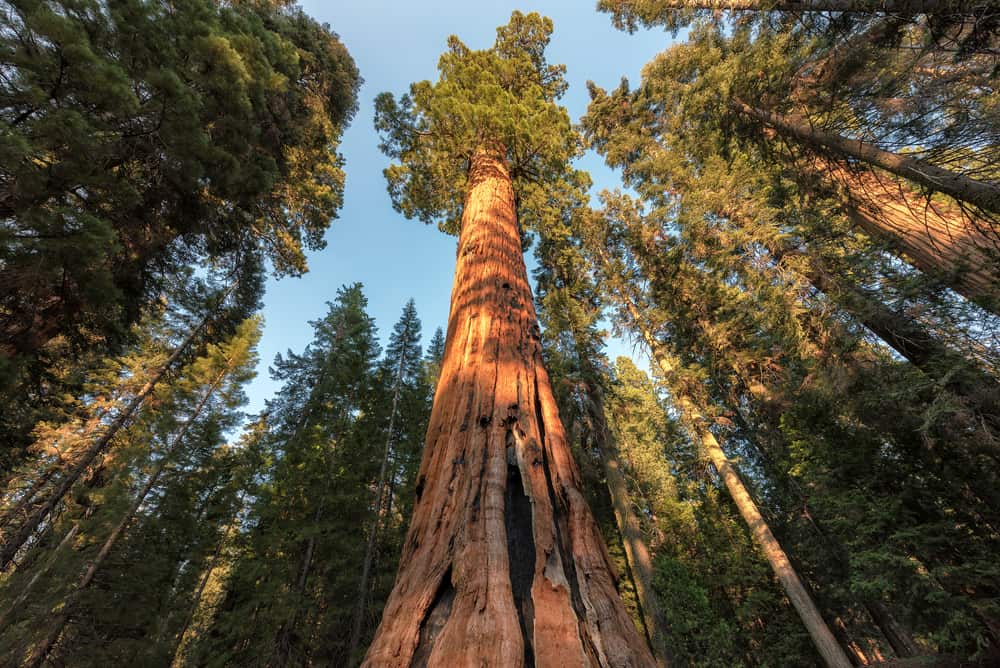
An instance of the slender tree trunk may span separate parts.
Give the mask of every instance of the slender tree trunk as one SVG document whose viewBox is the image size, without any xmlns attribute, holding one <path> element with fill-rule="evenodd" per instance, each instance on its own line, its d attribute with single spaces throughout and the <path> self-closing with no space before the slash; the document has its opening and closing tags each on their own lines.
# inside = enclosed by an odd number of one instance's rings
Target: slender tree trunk
<svg viewBox="0 0 1000 668">
<path fill-rule="evenodd" d="M 749 105 L 736 97 L 730 104 L 734 110 L 759 121 L 781 133 L 811 147 L 829 151 L 844 157 L 861 161 L 889 172 L 935 191 L 946 194 L 961 202 L 968 202 L 987 212 L 1000 213 L 1000 186 L 988 182 L 978 181 L 918 159 L 880 149 L 873 144 L 841 136 L 812 126 L 807 118 L 796 115 L 784 115 Z"/>
<path fill-rule="evenodd" d="M 632 509 L 631 500 L 617 454 L 606 442 L 601 444 L 601 455 L 610 496 L 615 516 L 638 596 L 643 618 L 657 661 L 657 665 L 663 667 L 670 665 L 670 657 L 664 618 L 653 585 L 653 567 L 651 555 L 642 533 L 638 519 Z"/>
<path fill-rule="evenodd" d="M 902 626 L 895 617 L 883 603 L 876 601 L 865 604 L 869 614 L 889 643 L 897 657 L 904 658 L 920 655 L 920 650 L 906 628 Z"/>
<path fill-rule="evenodd" d="M 31 484 L 22 494 L 14 506 L 7 511 L 0 519 L 0 528 L 4 527 L 16 521 L 18 517 L 22 517 L 26 520 L 29 516 L 28 509 L 37 494 L 62 467 L 58 464 L 53 464 L 47 468 L 33 480 Z"/>
<path fill-rule="evenodd" d="M 726 457 L 715 437 L 707 427 L 699 409 L 684 392 L 674 392 L 673 399 L 684 421 L 700 442 L 701 448 L 718 473 L 745 522 L 811 637 L 818 652 L 829 668 L 851 668 L 852 664 L 826 623 L 784 551 L 773 534 L 737 473 Z M 650 331 L 631 297 L 616 281 L 619 297 L 628 312 L 633 324 L 647 345 L 653 358 L 668 379 L 674 377 L 678 366 L 676 362 L 663 348 Z"/>
<path fill-rule="evenodd" d="M 146 399 L 165 375 L 188 350 L 198 334 L 210 320 L 207 314 L 175 349 L 167 360 L 145 383 L 117 417 L 72 466 L 44 501 L 38 505 L 34 509 L 13 534 L 5 540 L 0 550 L 0 571 L 5 570 L 12 562 L 17 553 L 72 487 L 83 473 L 109 445 L 121 429 L 130 423 Z"/>
<path fill-rule="evenodd" d="M 375 496 L 374 512 L 368 535 L 357 599 L 355 604 L 355 608 L 347 655 L 349 661 L 353 661 L 360 642 L 363 622 L 369 587 L 369 582 L 384 502 L 396 420 L 406 358 L 406 350 L 405 345 L 402 349 L 396 375 L 387 436 Z"/>
<path fill-rule="evenodd" d="M 166 466 L 180 449 L 187 431 L 200 414 L 229 370 L 228 367 L 225 372 L 219 375 L 205 391 L 189 417 L 171 441 L 165 452 L 142 488 L 133 500 L 125 514 L 113 529 L 77 584 L 74 590 L 70 593 L 57 613 L 48 633 L 42 641 L 36 645 L 24 663 L 22 668 L 38 668 L 46 659 L 49 653 L 58 641 L 73 612 L 81 592 L 90 586 L 99 570 L 147 497 L 150 491 L 154 488 Z"/>
<path fill-rule="evenodd" d="M 295 587 L 295 600 L 291 618 L 282 624 L 275 637 L 274 649 L 271 660 L 268 661 L 268 666 L 277 667 L 291 665 L 295 630 L 298 624 L 309 575 L 312 569 L 314 555 L 317 542 L 315 532 L 306 541 Z M 313 527 L 317 527 L 322 516 L 322 505 L 317 505 L 313 517 Z"/>
<path fill-rule="evenodd" d="M 887 607 L 880 602 L 862 598 L 861 602 L 872 621 L 892 648 L 898 658 L 907 658 L 919 654 L 919 649 L 909 632 L 896 618 Z M 793 480 L 785 479 L 791 495 L 802 508 L 802 514 L 814 532 L 826 545 L 834 561 L 839 562 L 845 570 L 849 568 L 847 550 L 841 542 L 826 531 L 812 514 L 806 492 Z M 772 454 L 757 441 L 750 442 L 770 477 L 774 478 L 775 463 Z M 736 410 L 736 419 L 742 431 L 747 432 L 754 428 L 741 410 Z M 879 654 L 874 660 L 880 661 L 884 660 Z"/>
<path fill-rule="evenodd" d="M 239 530 L 239 513 L 245 501 L 245 496 L 241 493 L 237 497 L 237 503 L 234 515 L 231 519 L 231 525 L 220 538 L 199 583 L 184 622 L 177 635 L 171 662 L 171 666 L 179 666 L 184 646 L 184 639 L 192 623 L 200 605 L 207 585 L 221 558 L 223 550 L 226 544 Z"/>
<path fill-rule="evenodd" d="M 171 661 L 171 666 L 177 665 L 181 655 L 181 651 L 184 646 L 184 640 L 198 610 L 207 585 L 218 564 L 224 544 L 229 538 L 228 534 L 221 537 L 193 596 L 192 602 L 184 621 L 177 634 Z"/>
<path fill-rule="evenodd" d="M 8 617 L 24 604 L 32 590 L 43 575 L 49 571 L 66 545 L 72 542 L 79 530 L 79 523 L 75 523 L 52 552 L 44 567 L 37 569 L 13 602 L 0 617 L 0 632 L 4 629 Z"/>
<path fill-rule="evenodd" d="M 610 499 L 618 530 L 636 591 L 643 622 L 658 666 L 665 668 L 673 663 L 668 643 L 667 624 L 653 585 L 654 573 L 651 555 L 632 504 L 625 476 L 622 471 L 617 449 L 605 418 L 605 408 L 602 390 L 597 380 L 601 374 L 583 354 L 583 347 L 579 343 L 579 337 L 575 337 L 578 352 L 581 356 L 584 378 L 586 379 L 587 411 L 590 416 L 590 435 L 600 454 Z"/>
<path fill-rule="evenodd" d="M 655 666 L 653 658 L 618 596 L 609 555 L 581 492 L 579 474 L 565 438 L 542 359 L 539 330 L 525 268 L 510 175 L 500 146 L 480 149 L 471 160 L 444 359 L 416 490 L 417 497 L 397 579 L 364 665 L 369 666 L 616 666 Z"/>
</svg>

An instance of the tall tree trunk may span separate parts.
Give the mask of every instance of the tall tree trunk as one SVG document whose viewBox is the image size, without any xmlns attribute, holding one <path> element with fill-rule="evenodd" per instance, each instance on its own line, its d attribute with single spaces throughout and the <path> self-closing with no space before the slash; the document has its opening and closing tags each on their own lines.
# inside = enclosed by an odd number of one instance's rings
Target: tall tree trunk
<svg viewBox="0 0 1000 668">
<path fill-rule="evenodd" d="M 907 629 L 903 627 L 887 607 L 879 601 L 873 601 L 865 604 L 869 614 L 884 636 L 889 643 L 897 657 L 904 658 L 920 655 L 920 650 Z"/>
<path fill-rule="evenodd" d="M 292 661 L 293 644 L 295 640 L 295 630 L 298 624 L 309 575 L 312 569 L 317 540 L 315 531 L 322 516 L 322 505 L 317 504 L 312 520 L 314 531 L 307 540 L 303 552 L 295 588 L 295 601 L 293 606 L 291 618 L 283 623 L 276 634 L 273 653 L 266 665 L 276 668 L 291 665 Z"/>
<path fill-rule="evenodd" d="M 654 573 L 651 555 L 632 504 L 625 476 L 621 469 L 619 454 L 605 417 L 605 408 L 602 389 L 599 383 L 601 372 L 587 359 L 579 338 L 575 333 L 576 348 L 581 360 L 582 370 L 586 385 L 587 409 L 590 418 L 588 432 L 600 455 L 612 508 L 632 579 L 637 595 L 643 622 L 658 665 L 663 668 L 672 664 L 672 656 L 668 643 L 668 627 L 653 584 Z"/>
<path fill-rule="evenodd" d="M 29 516 L 28 509 L 37 494 L 62 467 L 58 464 L 52 464 L 44 470 L 41 474 L 37 475 L 28 488 L 22 494 L 14 506 L 9 509 L 0 519 L 0 528 L 4 527 L 16 521 L 18 517 L 23 517 L 26 521 Z"/>
<path fill-rule="evenodd" d="M 715 437 L 707 427 L 701 412 L 687 395 L 675 389 L 672 398 L 685 423 L 697 438 L 703 451 L 722 479 L 733 501 L 792 604 L 810 635 L 818 652 L 829 668 L 851 668 L 852 664 L 826 623 L 784 551 L 773 534 L 734 468 L 728 460 Z M 645 342 L 653 358 L 668 379 L 675 376 L 678 366 L 676 362 L 656 339 L 645 322 L 632 298 L 616 280 L 615 286 L 633 324 Z M 607 269 L 607 263 L 602 253 L 602 261 Z"/>
<path fill-rule="evenodd" d="M 749 105 L 735 97 L 730 103 L 733 109 L 774 129 L 784 136 L 792 138 L 815 149 L 825 150 L 846 158 L 858 160 L 879 168 L 923 186 L 933 191 L 944 193 L 959 201 L 975 205 L 984 211 L 1000 213 L 1000 185 L 973 179 L 915 158 L 883 150 L 870 143 L 846 137 L 814 127 L 807 118 L 797 115 L 784 115 Z"/>
<path fill-rule="evenodd" d="M 823 164 L 817 168 L 837 185 L 848 218 L 871 237 L 888 242 L 909 263 L 924 273 L 934 277 L 967 299 L 994 313 L 1000 314 L 1000 230 L 984 228 L 988 224 L 975 221 L 957 206 L 929 200 L 893 179 L 868 171 L 852 170 L 840 165 Z"/>
<path fill-rule="evenodd" d="M 24 663 L 22 668 L 38 668 L 46 659 L 49 653 L 58 641 L 73 612 L 81 592 L 90 586 L 99 570 L 147 497 L 150 491 L 154 488 L 166 466 L 180 449 L 189 428 L 198 417 L 228 372 L 228 368 L 219 375 L 205 391 L 189 417 L 171 441 L 166 450 L 140 491 L 134 498 L 125 514 L 114 527 L 72 592 L 68 596 L 56 615 L 48 633 L 42 641 L 36 645 Z"/>
<path fill-rule="evenodd" d="M 372 521 L 369 529 L 362 571 L 352 624 L 347 656 L 349 661 L 353 661 L 360 642 L 364 615 L 368 596 L 369 582 L 381 518 L 384 506 L 394 433 L 406 359 L 406 347 L 403 345 L 396 374 L 387 435 L 375 496 Z"/>
<path fill-rule="evenodd" d="M 34 587 L 44 574 L 49 571 L 62 551 L 75 537 L 79 529 L 79 524 L 77 521 L 65 535 L 56 547 L 43 567 L 36 569 L 31 578 L 8 608 L 0 616 L 0 630 L 4 629 L 8 616 L 17 610 L 27 599 Z"/>
<path fill-rule="evenodd" d="M 480 149 L 471 160 L 442 373 L 436 393 L 417 486 L 417 497 L 397 579 L 364 665 L 369 666 L 617 666 L 655 666 L 653 658 L 618 597 L 610 557 L 580 489 L 580 477 L 568 447 L 542 358 L 538 326 L 524 263 L 511 179 L 501 146 Z"/>
<path fill-rule="evenodd" d="M 892 648 L 897 658 L 907 658 L 919 654 L 919 649 L 909 632 L 896 618 L 888 608 L 881 602 L 862 597 L 860 603 L 868 613 L 871 620 Z M 839 562 L 845 570 L 849 569 L 848 551 L 839 539 L 829 533 L 814 516 L 809 506 L 808 494 L 793 479 L 785 479 L 790 495 L 802 509 L 802 514 L 813 531 L 825 544 L 834 561 Z M 774 479 L 776 466 L 772 453 L 757 441 L 749 441 L 759 458 L 767 475 Z M 736 410 L 735 418 L 741 429 L 745 434 L 757 428 L 751 424 L 742 410 Z M 882 661 L 881 656 L 874 656 L 875 660 Z M 771 427 L 765 422 L 765 428 Z"/>
<path fill-rule="evenodd" d="M 174 650 L 172 654 L 171 666 L 179 665 L 185 637 L 201 604 L 202 598 L 208 583 L 219 562 L 224 544 L 229 537 L 226 535 L 221 537 L 199 582 L 184 620 L 175 638 Z"/>
<path fill-rule="evenodd" d="M 144 402 L 166 374 L 188 350 L 194 342 L 197 336 L 210 320 L 211 314 L 207 314 L 189 333 L 175 349 L 165 363 L 158 368 L 106 429 L 69 469 L 45 500 L 36 507 L 12 534 L 4 542 L 0 550 L 0 571 L 6 570 L 20 549 L 57 505 L 85 471 L 109 445 L 121 429 L 131 422 Z"/>
</svg>

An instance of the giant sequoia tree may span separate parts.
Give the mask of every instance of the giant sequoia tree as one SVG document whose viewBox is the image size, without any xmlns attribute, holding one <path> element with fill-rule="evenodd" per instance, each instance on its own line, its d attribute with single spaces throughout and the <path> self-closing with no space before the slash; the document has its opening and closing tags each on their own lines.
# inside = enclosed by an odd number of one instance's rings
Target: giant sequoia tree
<svg viewBox="0 0 1000 668">
<path fill-rule="evenodd" d="M 395 206 L 407 214 L 461 234 L 445 351 L 416 491 L 417 498 L 397 580 L 365 662 L 369 665 L 552 665 L 651 666 L 654 660 L 619 599 L 605 546 L 585 501 L 542 360 L 538 326 L 522 254 L 522 225 L 543 225 L 558 208 L 556 193 L 569 189 L 576 177 L 567 167 L 576 145 L 566 112 L 555 103 L 566 88 L 562 67 L 547 65 L 543 54 L 552 28 L 550 20 L 515 12 L 490 49 L 473 51 L 453 36 L 439 63 L 440 80 L 415 84 L 398 102 L 386 93 L 378 98 L 376 124 L 383 133 L 383 149 L 399 162 L 386 171 Z"/>
</svg>

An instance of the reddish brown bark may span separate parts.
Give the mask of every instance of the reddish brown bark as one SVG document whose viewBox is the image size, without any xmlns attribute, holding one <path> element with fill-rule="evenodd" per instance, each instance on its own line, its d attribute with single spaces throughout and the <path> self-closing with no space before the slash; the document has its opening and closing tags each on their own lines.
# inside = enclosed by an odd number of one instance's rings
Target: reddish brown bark
<svg viewBox="0 0 1000 668">
<path fill-rule="evenodd" d="M 464 210 L 445 353 L 427 436 L 410 530 L 403 551 L 400 571 L 364 665 L 369 666 L 655 666 L 653 658 L 619 599 L 609 555 L 580 490 L 580 477 L 569 450 L 543 363 L 537 321 L 525 268 L 510 176 L 499 150 L 477 152 L 469 169 L 470 184 Z"/>
</svg>

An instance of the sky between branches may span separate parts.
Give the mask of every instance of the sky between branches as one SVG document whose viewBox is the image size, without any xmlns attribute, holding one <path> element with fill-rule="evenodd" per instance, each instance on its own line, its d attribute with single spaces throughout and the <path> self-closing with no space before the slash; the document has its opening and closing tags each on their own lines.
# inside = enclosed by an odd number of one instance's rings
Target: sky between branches
<svg viewBox="0 0 1000 668">
<path fill-rule="evenodd" d="M 642 66 L 670 43 L 670 35 L 661 31 L 642 31 L 632 36 L 614 30 L 608 15 L 598 13 L 591 2 L 567 0 L 522 3 L 473 0 L 372 0 L 340 2 L 303 1 L 305 11 L 337 32 L 353 56 L 365 80 L 359 99 L 359 110 L 341 145 L 347 176 L 344 208 L 326 235 L 327 246 L 323 251 L 309 254 L 309 273 L 298 279 L 269 280 L 264 301 L 265 330 L 260 346 L 261 361 L 257 378 L 248 389 L 250 413 L 259 411 L 278 388 L 266 371 L 276 354 L 289 349 L 300 352 L 313 338 L 308 321 L 320 318 L 341 284 L 361 281 L 369 301 L 369 312 L 376 320 L 383 346 L 407 299 L 414 298 L 422 322 L 424 347 L 437 326 L 446 327 L 457 240 L 417 221 L 407 220 L 391 208 L 382 172 L 390 160 L 380 153 L 372 121 L 374 97 L 381 92 L 403 93 L 413 81 L 437 78 L 436 64 L 450 34 L 455 34 L 471 48 L 486 48 L 495 41 L 495 28 L 508 22 L 512 10 L 536 11 L 553 19 L 555 28 L 547 54 L 549 62 L 567 64 L 570 87 L 562 101 L 575 122 L 585 112 L 588 100 L 585 83 L 590 80 L 607 89 L 615 86 L 623 75 L 637 83 Z M 620 187 L 620 179 L 592 152 L 576 164 L 590 173 L 595 185 L 592 192 Z M 633 347 L 625 341 L 611 341 L 608 355 L 632 355 Z M 529 271 L 535 266 L 529 251 Z M 638 359 L 640 366 L 646 368 L 645 358 Z"/>
</svg>

